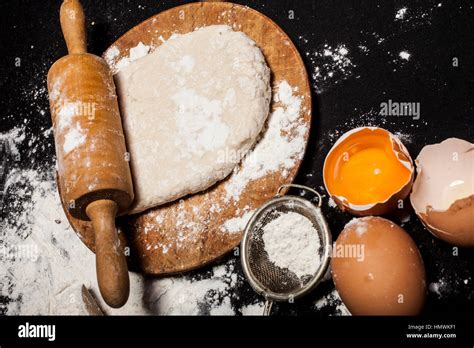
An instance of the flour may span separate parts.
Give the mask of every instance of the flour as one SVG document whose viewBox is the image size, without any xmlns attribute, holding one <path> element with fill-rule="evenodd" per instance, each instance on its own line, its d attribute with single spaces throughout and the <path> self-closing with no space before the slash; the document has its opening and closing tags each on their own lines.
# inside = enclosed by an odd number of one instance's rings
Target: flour
<svg viewBox="0 0 474 348">
<path fill-rule="evenodd" d="M 404 145 L 413 143 L 413 135 L 407 133 L 403 133 L 399 131 L 397 131 L 393 133 Z"/>
<path fill-rule="evenodd" d="M 352 61 L 350 57 L 350 50 L 343 44 L 339 44 L 334 46 L 325 43 L 322 48 L 313 52 L 307 52 L 307 55 L 314 67 L 312 74 L 312 77 L 314 82 L 313 86 L 317 94 L 320 94 L 330 87 L 348 78 L 352 75 L 353 70 L 356 66 Z M 363 49 L 367 49 L 365 45 Z"/>
<path fill-rule="evenodd" d="M 191 73 L 194 67 L 196 62 L 194 57 L 189 55 L 185 55 L 178 61 L 176 67 L 174 68 L 178 71 L 184 70 L 184 72 L 189 73 Z"/>
<path fill-rule="evenodd" d="M 64 137 L 64 141 L 63 146 L 64 154 L 66 154 L 75 149 L 81 145 L 85 143 L 86 137 L 79 123 L 77 123 L 74 127 L 69 129 L 65 135 Z"/>
<path fill-rule="evenodd" d="M 11 152 L 10 156 L 14 157 L 17 157 L 19 160 L 20 153 L 18 147 L 18 145 L 22 143 L 25 139 L 26 138 L 26 134 L 24 130 L 24 127 L 19 127 L 13 129 L 6 133 L 0 133 L 0 141 L 4 142 L 9 144 L 9 148 Z"/>
<path fill-rule="evenodd" d="M 358 237 L 360 237 L 367 232 L 368 228 L 367 218 L 362 217 L 364 218 L 354 218 L 349 221 L 345 226 L 345 228 L 351 227 L 351 226 L 355 227 L 355 230 Z"/>
<path fill-rule="evenodd" d="M 337 204 L 331 196 L 328 200 L 328 206 L 332 208 L 336 208 L 337 206 Z"/>
<path fill-rule="evenodd" d="M 196 279 L 184 277 L 172 277 L 164 279 L 150 279 L 147 283 L 147 288 L 144 299 L 153 313 L 160 315 L 235 315 L 235 311 L 232 306 L 231 300 L 234 296 L 233 289 L 241 279 L 239 280 L 234 272 L 234 267 L 235 261 L 231 260 L 225 264 L 213 268 L 213 274 L 210 278 L 200 279 Z"/>
<path fill-rule="evenodd" d="M 428 121 L 426 119 L 422 119 L 414 121 L 409 124 L 411 134 L 399 132 L 399 120 L 394 117 L 385 117 L 380 115 L 380 108 L 376 109 L 374 108 L 363 112 L 357 109 L 354 110 L 354 116 L 346 121 L 336 125 L 333 129 L 327 131 L 318 141 L 319 146 L 324 146 L 328 142 L 333 145 L 341 135 L 342 135 L 346 132 L 359 127 L 369 127 L 373 126 L 380 127 L 390 130 L 405 144 L 409 144 L 415 142 L 415 135 L 419 129 L 422 129 L 428 125 Z"/>
<path fill-rule="evenodd" d="M 317 231 L 309 219 L 300 214 L 292 212 L 288 212 L 281 215 L 264 226 L 262 238 L 265 246 L 265 250 L 268 254 L 269 260 L 277 266 L 291 271 L 299 277 L 315 274 L 321 265 L 321 257 L 319 251 L 321 245 L 320 238 Z"/>
<path fill-rule="evenodd" d="M 83 283 L 100 299 L 95 272 L 95 256 L 77 237 L 69 225 L 60 203 L 53 172 L 45 169 L 23 169 L 14 166 L 9 171 L 4 190 L 7 209 L 2 215 L 0 234 L 0 293 L 3 300 L 0 300 L 0 313 L 28 315 L 65 314 L 87 314 L 83 305 L 80 289 Z M 141 277 L 131 273 L 131 296 L 127 305 L 118 310 L 108 308 L 102 303 L 108 314 L 116 314 L 120 313 L 137 314 L 146 312 L 141 303 Z M 9 137 L 14 143 L 23 138 L 22 134 L 23 130 L 18 128 L 2 136 Z M 36 141 L 31 144 L 30 150 L 41 145 Z"/>
<path fill-rule="evenodd" d="M 234 233 L 238 233 L 242 232 L 250 219 L 255 212 L 256 211 L 250 211 L 243 214 L 245 215 L 238 217 L 236 217 L 232 218 L 226 221 L 221 228 L 222 231 L 227 232 Z"/>
<path fill-rule="evenodd" d="M 247 305 L 241 308 L 241 312 L 243 316 L 263 316 L 264 304 L 263 302 L 258 302 L 254 304 Z"/>
<path fill-rule="evenodd" d="M 108 315 L 121 314 L 192 314 L 229 315 L 236 314 L 231 300 L 236 297 L 234 290 L 244 279 L 235 272 L 235 260 L 231 260 L 222 265 L 214 267 L 210 278 L 202 277 L 198 279 L 186 276 L 160 279 L 149 278 L 145 281 L 140 274 L 130 273 L 131 292 L 127 304 L 119 309 L 113 309 L 106 306 L 101 299 L 96 281 L 95 264 L 95 256 L 80 240 L 69 225 L 60 202 L 55 181 L 55 175 L 50 167 L 30 169 L 17 167 L 21 163 L 28 162 L 25 156 L 22 162 L 18 161 L 9 169 L 5 186 L 5 200 L 7 209 L 1 211 L 0 232 L 0 314 L 17 315 L 88 315 L 82 300 L 81 291 L 82 284 L 89 288 Z M 44 131 L 40 136 L 26 137 L 25 126 L 0 134 L 0 139 L 9 142 L 12 153 L 20 156 L 20 145 L 29 144 L 29 153 L 38 149 L 41 150 L 46 137 L 52 137 L 51 129 Z"/>
<path fill-rule="evenodd" d="M 444 280 L 442 278 L 441 280 L 437 282 L 433 282 L 429 284 L 428 289 L 430 292 L 434 293 L 440 298 L 442 298 L 442 293 L 444 289 L 445 291 L 446 285 L 446 284 Z"/>
<path fill-rule="evenodd" d="M 104 57 L 104 58 L 108 64 L 110 66 L 114 65 L 114 62 L 119 55 L 120 54 L 120 50 L 115 46 L 112 46 L 112 47 L 108 49 Z"/>
<path fill-rule="evenodd" d="M 350 316 L 351 314 L 347 308 L 342 301 L 339 294 L 335 288 L 331 292 L 317 300 L 314 304 L 314 307 L 317 311 L 321 311 L 323 309 L 329 309 L 333 311 L 335 316 Z"/>
<path fill-rule="evenodd" d="M 258 179 L 276 171 L 280 171 L 283 177 L 287 176 L 289 171 L 303 156 L 305 148 L 305 137 L 308 131 L 308 127 L 305 123 L 297 121 L 301 114 L 301 98 L 296 95 L 292 87 L 285 81 L 281 81 L 277 84 L 276 92 L 273 96 L 274 101 L 278 102 L 279 104 L 268 117 L 267 124 L 262 136 L 254 148 L 243 160 L 239 168 L 236 169 L 225 185 L 226 197 L 226 201 L 238 201 L 241 193 L 251 181 Z"/>
<path fill-rule="evenodd" d="M 399 57 L 404 60 L 408 61 L 410 58 L 411 54 L 406 51 L 402 51 L 399 53 Z"/>
<path fill-rule="evenodd" d="M 406 7 L 399 9 L 396 14 L 395 17 L 396 20 L 404 19 L 405 15 L 406 15 L 407 9 Z"/>
<path fill-rule="evenodd" d="M 120 55 L 120 51 L 117 47 L 113 46 L 106 52 L 105 59 L 110 67 L 114 75 L 117 72 L 130 65 L 130 63 L 149 54 L 152 49 L 152 47 L 139 42 L 136 46 L 130 48 L 128 56 L 124 57 L 117 61 L 117 57 Z"/>
<path fill-rule="evenodd" d="M 223 147 L 230 135 L 230 130 L 228 126 L 221 121 L 221 115 L 223 111 L 221 100 L 212 100 L 200 95 L 194 89 L 182 89 L 171 98 L 179 109 L 176 115 L 176 121 L 181 138 L 184 139 L 185 144 L 188 148 L 190 153 L 196 156 L 203 156 L 206 151 L 215 150 Z"/>
<path fill-rule="evenodd" d="M 11 315 L 88 315 L 82 300 L 81 291 L 82 284 L 89 288 L 99 301 L 107 314 L 150 314 L 158 306 L 165 309 L 157 313 L 184 314 L 193 313 L 219 315 L 228 315 L 236 313 L 232 306 L 233 290 L 242 280 L 233 269 L 236 261 L 232 260 L 223 265 L 214 267 L 213 276 L 209 279 L 189 279 L 185 277 L 177 277 L 157 280 L 150 278 L 144 281 L 141 275 L 130 273 L 131 287 L 130 298 L 126 305 L 119 309 L 111 309 L 102 302 L 96 281 L 95 266 L 95 256 L 79 239 L 70 226 L 61 206 L 53 173 L 50 167 L 31 169 L 17 167 L 21 163 L 28 162 L 24 154 L 20 154 L 20 146 L 29 145 L 28 154 L 37 149 L 41 150 L 46 137 L 52 137 L 51 129 L 45 130 L 40 136 L 26 137 L 25 126 L 0 134 L 0 139 L 9 142 L 13 157 L 23 155 L 22 162 L 16 160 L 8 172 L 5 188 L 5 200 L 7 209 L 2 211 L 0 226 L 0 313 Z M 155 298 L 153 303 L 144 301 L 144 293 L 152 291 L 159 283 L 169 293 L 159 299 Z M 168 296 L 179 293 L 178 297 Z"/>
</svg>

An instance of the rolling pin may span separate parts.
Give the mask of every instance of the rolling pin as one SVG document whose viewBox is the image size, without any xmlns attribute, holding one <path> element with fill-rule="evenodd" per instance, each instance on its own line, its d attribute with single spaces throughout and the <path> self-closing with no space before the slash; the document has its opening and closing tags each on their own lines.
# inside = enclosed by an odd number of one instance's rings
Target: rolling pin
<svg viewBox="0 0 474 348">
<path fill-rule="evenodd" d="M 85 19 L 82 7 L 78 0 L 63 0 L 60 11 L 60 22 L 69 53 L 54 63 L 48 73 L 48 89 L 56 149 L 58 176 L 63 196 L 68 204 L 67 208 L 73 217 L 83 220 L 91 220 L 94 229 L 97 279 L 102 297 L 109 306 L 117 308 L 125 304 L 129 295 L 129 278 L 125 254 L 119 241 L 115 224 L 116 216 L 125 213 L 133 200 L 133 190 L 131 174 L 113 78 L 106 62 L 100 57 L 87 53 Z"/>
</svg>

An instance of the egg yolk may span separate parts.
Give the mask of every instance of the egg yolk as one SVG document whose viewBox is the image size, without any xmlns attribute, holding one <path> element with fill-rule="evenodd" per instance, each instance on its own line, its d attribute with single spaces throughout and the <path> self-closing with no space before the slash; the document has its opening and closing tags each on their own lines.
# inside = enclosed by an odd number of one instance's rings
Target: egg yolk
<svg viewBox="0 0 474 348">
<path fill-rule="evenodd" d="M 410 170 L 402 164 L 393 148 L 391 139 L 388 132 L 380 129 L 373 130 L 369 129 L 364 129 L 350 135 L 335 148 L 329 155 L 326 161 L 324 176 L 328 189 L 332 195 L 345 197 L 352 205 L 363 205 L 386 201 L 390 197 L 402 189 L 405 184 L 409 181 L 411 174 Z"/>
</svg>

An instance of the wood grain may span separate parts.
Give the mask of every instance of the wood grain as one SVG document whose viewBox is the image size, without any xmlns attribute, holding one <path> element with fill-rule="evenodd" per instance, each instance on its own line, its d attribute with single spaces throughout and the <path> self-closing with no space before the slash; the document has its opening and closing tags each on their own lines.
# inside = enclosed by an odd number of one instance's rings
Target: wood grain
<svg viewBox="0 0 474 348">
<path fill-rule="evenodd" d="M 79 0 L 63 0 L 60 11 L 60 22 L 69 53 L 53 64 L 48 73 L 48 90 L 54 131 L 61 197 L 63 202 L 67 204 L 67 212 L 78 219 L 90 221 L 94 228 L 90 230 L 97 244 L 96 265 L 99 288 L 103 298 L 110 307 L 121 307 L 127 301 L 129 294 L 129 278 L 126 259 L 119 243 L 115 225 L 116 213 L 128 211 L 133 198 L 132 179 L 129 164 L 124 157 L 126 149 L 115 88 L 111 71 L 104 59 L 87 53 L 86 42 L 85 15 Z"/>
<path fill-rule="evenodd" d="M 158 275 L 179 273 L 203 266 L 237 247 L 241 239 L 242 231 L 231 233 L 222 231 L 221 227 L 229 219 L 241 216 L 242 212 L 254 210 L 274 195 L 280 185 L 292 182 L 298 170 L 301 160 L 297 160 L 292 168 L 284 173 L 274 172 L 251 182 L 246 186 L 237 201 L 226 201 L 225 185 L 229 178 L 215 185 L 208 190 L 134 216 L 123 217 L 119 219 L 120 239 L 130 247 L 130 267 L 145 273 Z M 302 100 L 300 117 L 295 121 L 295 125 L 303 123 L 308 126 L 304 141 L 308 140 L 311 117 L 311 98 L 309 82 L 302 59 L 288 36 L 272 21 L 262 14 L 247 7 L 230 3 L 208 2 L 210 3 L 194 3 L 176 7 L 158 14 L 139 24 L 117 40 L 112 46 L 121 50 L 117 60 L 128 56 L 130 48 L 134 47 L 140 42 L 155 48 L 175 33 L 187 33 L 199 27 L 217 24 L 228 24 L 236 30 L 244 32 L 256 42 L 261 49 L 272 72 L 272 88 L 283 79 L 298 89 L 296 93 Z M 77 220 L 68 215 L 69 221 L 82 240 L 90 249 L 94 251 L 94 237 L 90 223 Z M 270 108 L 274 110 L 278 105 L 274 100 Z"/>
</svg>

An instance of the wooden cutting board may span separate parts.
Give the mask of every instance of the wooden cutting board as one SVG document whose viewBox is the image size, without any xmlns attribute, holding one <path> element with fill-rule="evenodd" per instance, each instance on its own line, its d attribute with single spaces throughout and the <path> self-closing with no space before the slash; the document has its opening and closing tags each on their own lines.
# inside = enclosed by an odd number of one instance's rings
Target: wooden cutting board
<svg viewBox="0 0 474 348">
<path fill-rule="evenodd" d="M 237 200 L 228 200 L 225 188 L 232 176 L 205 191 L 133 216 L 124 216 L 118 219 L 117 224 L 121 241 L 127 245 L 130 254 L 129 263 L 131 269 L 145 273 L 158 275 L 178 273 L 200 267 L 220 257 L 238 246 L 242 236 L 242 229 L 230 232 L 223 230 L 222 226 L 231 219 L 238 218 L 260 206 L 274 195 L 280 185 L 292 182 L 301 163 L 301 159 L 297 159 L 289 170 L 272 172 L 251 181 L 244 188 Z M 302 99 L 301 111 L 298 119 L 294 120 L 290 133 L 296 131 L 296 126 L 305 126 L 304 140 L 306 145 L 308 139 L 311 120 L 311 96 L 308 78 L 302 59 L 288 36 L 271 20 L 262 14 L 248 7 L 225 2 L 208 2 L 206 3 L 193 3 L 176 7 L 158 14 L 141 23 L 122 36 L 104 53 L 104 57 L 110 56 L 110 49 L 117 49 L 121 52 L 114 58 L 115 62 L 129 55 L 129 50 L 140 42 L 155 48 L 174 33 L 188 33 L 200 27 L 218 24 L 227 24 L 251 37 L 261 49 L 272 72 L 272 85 L 273 91 L 279 82 L 285 80 L 296 90 L 295 94 Z M 75 219 L 65 210 L 70 224 L 85 244 L 94 252 L 94 235 L 91 223 Z M 272 101 L 271 111 L 280 105 L 276 101 Z M 59 186 L 60 196 L 64 207 L 63 195 Z"/>
</svg>

